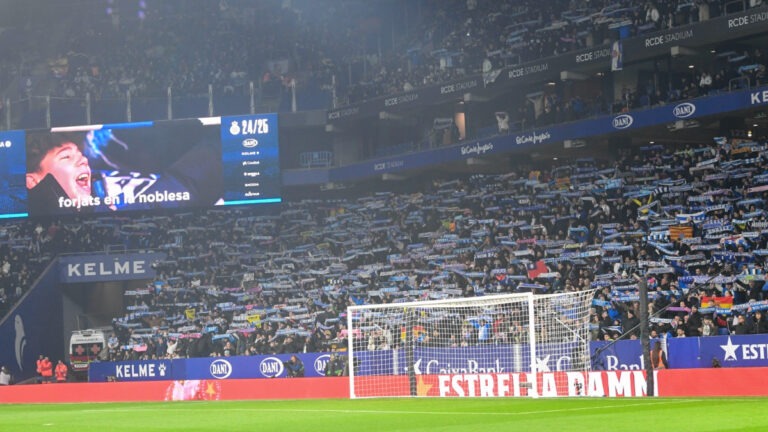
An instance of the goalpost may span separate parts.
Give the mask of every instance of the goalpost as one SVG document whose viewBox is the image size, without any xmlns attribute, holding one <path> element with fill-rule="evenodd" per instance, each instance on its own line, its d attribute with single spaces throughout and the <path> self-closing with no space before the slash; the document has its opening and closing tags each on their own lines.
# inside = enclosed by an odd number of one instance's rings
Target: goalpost
<svg viewBox="0 0 768 432">
<path fill-rule="evenodd" d="M 589 312 L 594 290 L 535 296 L 529 293 L 376 305 L 350 306 L 347 310 L 350 392 L 351 398 L 392 397 L 427 397 L 538 396 L 582 395 L 584 373 L 590 369 L 589 336 Z"/>
</svg>

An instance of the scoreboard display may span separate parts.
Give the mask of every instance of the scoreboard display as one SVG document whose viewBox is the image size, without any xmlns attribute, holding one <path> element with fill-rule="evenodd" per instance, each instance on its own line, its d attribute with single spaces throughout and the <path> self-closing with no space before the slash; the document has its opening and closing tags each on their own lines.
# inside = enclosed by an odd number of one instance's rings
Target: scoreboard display
<svg viewBox="0 0 768 432">
<path fill-rule="evenodd" d="M 277 113 L 228 117 L 215 117 L 180 120 L 63 127 L 44 130 L 0 132 L 0 218 L 14 218 L 74 214 L 102 213 L 157 209 L 194 208 L 235 205 L 252 205 L 281 202 Z"/>
</svg>

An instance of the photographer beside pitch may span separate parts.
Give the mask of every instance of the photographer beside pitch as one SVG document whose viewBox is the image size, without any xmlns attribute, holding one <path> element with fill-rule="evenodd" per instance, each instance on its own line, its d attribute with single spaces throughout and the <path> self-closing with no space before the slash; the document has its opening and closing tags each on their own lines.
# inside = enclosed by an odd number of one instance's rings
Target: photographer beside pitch
<svg viewBox="0 0 768 432">
<path fill-rule="evenodd" d="M 305 368 L 303 363 L 296 355 L 292 355 L 289 361 L 283 363 L 286 369 L 287 377 L 291 378 L 296 377 L 304 377 L 305 373 Z"/>
<path fill-rule="evenodd" d="M 3 365 L 0 369 L 0 386 L 7 386 L 12 384 L 13 383 L 13 379 L 8 368 L 7 367 Z"/>
</svg>

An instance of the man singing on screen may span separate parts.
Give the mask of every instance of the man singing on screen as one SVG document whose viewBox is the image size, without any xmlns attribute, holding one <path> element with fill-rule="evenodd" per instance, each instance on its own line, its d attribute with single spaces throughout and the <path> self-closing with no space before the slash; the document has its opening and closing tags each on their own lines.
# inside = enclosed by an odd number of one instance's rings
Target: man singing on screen
<svg viewBox="0 0 768 432">
<path fill-rule="evenodd" d="M 29 195 L 29 206 L 32 214 L 77 212 L 94 205 L 94 199 L 91 195 L 92 178 L 90 166 L 88 160 L 82 153 L 83 138 L 67 134 L 39 134 L 29 138 L 27 142 L 27 165 L 26 184 Z"/>
<path fill-rule="evenodd" d="M 122 209 L 144 210 L 149 209 L 215 205 L 223 195 L 221 159 L 221 151 L 215 137 L 205 137 L 199 122 L 182 122 L 180 127 L 155 127 L 121 132 L 129 138 L 130 146 L 115 136 L 112 130 L 106 129 L 79 134 L 36 132 L 27 135 L 27 167 L 26 182 L 30 215 L 35 216 L 53 214 L 78 213 L 86 211 L 112 211 Z"/>
</svg>

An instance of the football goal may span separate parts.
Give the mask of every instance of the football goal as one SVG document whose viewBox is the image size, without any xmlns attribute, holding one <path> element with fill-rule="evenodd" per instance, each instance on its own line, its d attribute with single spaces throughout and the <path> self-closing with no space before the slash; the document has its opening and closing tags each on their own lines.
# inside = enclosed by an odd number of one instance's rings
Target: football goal
<svg viewBox="0 0 768 432">
<path fill-rule="evenodd" d="M 574 372 L 584 373 L 590 369 L 589 340 L 589 312 L 594 290 L 556 294 L 538 295 L 527 293 L 375 305 L 350 306 L 347 311 L 350 388 L 351 398 L 457 396 L 471 397 L 494 396 L 524 396 L 533 397 L 566 394 L 581 394 L 583 379 L 574 379 L 567 374 Z"/>
</svg>

